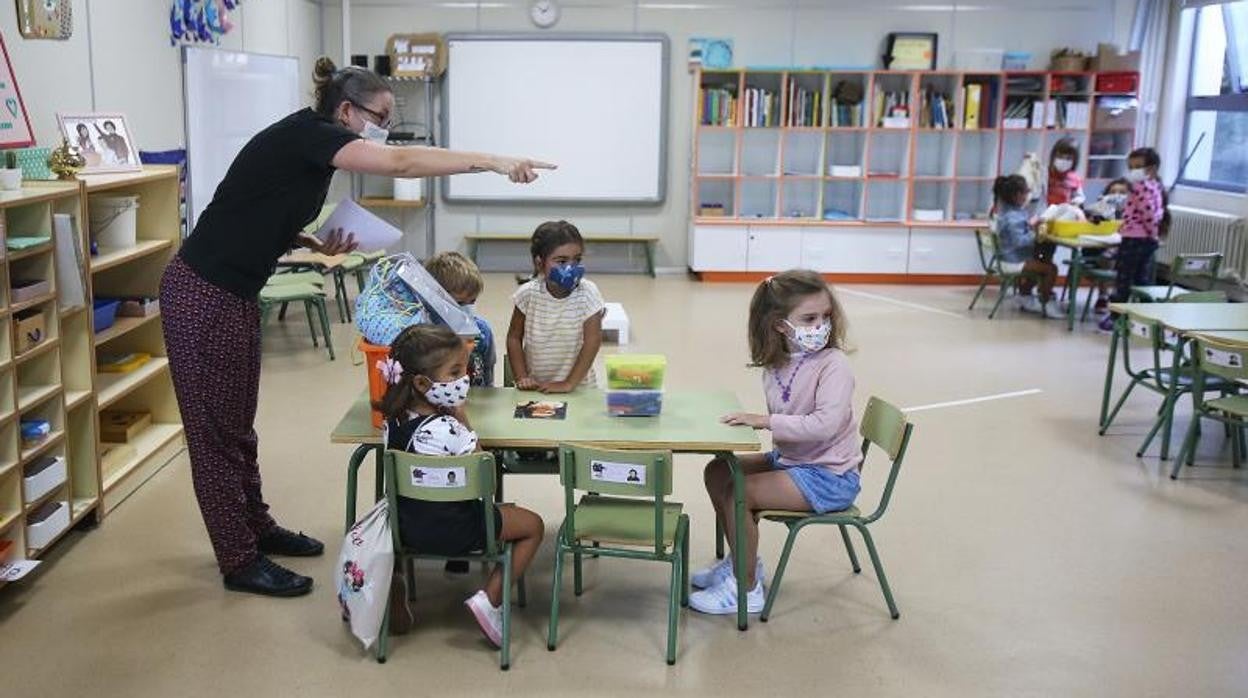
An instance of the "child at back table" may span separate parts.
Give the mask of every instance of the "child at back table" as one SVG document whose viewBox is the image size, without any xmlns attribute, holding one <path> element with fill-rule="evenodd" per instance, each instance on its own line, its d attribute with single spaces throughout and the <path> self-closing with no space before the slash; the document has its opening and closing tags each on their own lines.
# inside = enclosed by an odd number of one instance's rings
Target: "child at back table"
<svg viewBox="0 0 1248 698">
<path fill-rule="evenodd" d="M 1124 209 L 1119 232 L 1122 238 L 1118 253 L 1117 274 L 1112 302 L 1124 302 L 1129 299 L 1131 286 L 1151 284 L 1152 263 L 1162 231 L 1168 224 L 1166 194 L 1158 176 L 1160 157 L 1156 150 L 1147 147 L 1134 150 L 1128 156 L 1128 170 L 1126 178 L 1132 185 Z M 1100 329 L 1107 331 L 1113 328 L 1113 316 L 1107 316 L 1100 322 Z"/>
<path fill-rule="evenodd" d="M 425 262 L 426 270 L 455 300 L 464 312 L 474 320 L 480 332 L 468 360 L 468 373 L 471 386 L 489 387 L 494 385 L 495 347 L 492 329 L 488 322 L 475 312 L 475 303 L 483 289 L 484 281 L 477 265 L 459 252 L 450 251 L 437 254 Z"/>
<path fill-rule="evenodd" d="M 814 271 L 796 270 L 780 273 L 758 285 L 749 308 L 749 342 L 752 364 L 763 368 L 763 387 L 769 414 L 733 414 L 723 417 L 725 423 L 772 430 L 774 451 L 764 454 L 743 454 L 737 457 L 745 473 L 745 501 L 750 514 L 745 517 L 745 557 L 748 567 L 748 612 L 759 613 L 765 604 L 763 564 L 757 556 L 758 528 L 754 512 L 767 509 L 813 511 L 820 514 L 847 509 L 859 493 L 860 444 L 852 410 L 854 382 L 844 351 L 845 318 L 828 284 Z M 689 582 L 701 590 L 690 595 L 690 606 L 703 613 L 728 614 L 737 612 L 737 586 L 730 556 L 692 575 Z M 735 542 L 733 484 L 727 462 L 716 458 L 706 467 L 704 475 L 706 489 L 729 541 Z"/>
<path fill-rule="evenodd" d="M 433 456 L 463 455 L 479 450 L 477 437 L 468 423 L 464 407 L 469 391 L 464 342 L 445 326 L 419 325 L 406 328 L 391 345 L 390 354 L 381 370 L 390 386 L 376 407 L 385 417 L 384 439 L 386 448 Z M 423 553 L 453 557 L 482 550 L 486 543 L 484 506 L 490 506 L 497 540 L 513 542 L 513 579 L 521 578 L 536 552 L 544 534 L 544 525 L 538 514 L 518 506 L 487 504 L 479 500 L 440 502 L 417 500 L 398 498 L 399 532 L 403 545 Z M 502 582 L 501 567 L 497 564 L 483 587 L 464 602 L 488 640 L 501 647 L 501 608 Z M 396 570 L 390 596 L 392 632 L 405 632 L 414 621 L 407 600 L 402 570 Z"/>
<path fill-rule="evenodd" d="M 564 220 L 540 224 L 532 236 L 531 251 L 535 275 L 512 295 L 515 305 L 507 336 L 508 359 L 514 375 L 516 387 L 522 390 L 539 390 L 545 393 L 568 393 L 580 385 L 594 386 L 596 382 L 593 364 L 601 345 L 605 303 L 596 285 L 583 277 L 583 239 L 576 227 Z"/>
</svg>

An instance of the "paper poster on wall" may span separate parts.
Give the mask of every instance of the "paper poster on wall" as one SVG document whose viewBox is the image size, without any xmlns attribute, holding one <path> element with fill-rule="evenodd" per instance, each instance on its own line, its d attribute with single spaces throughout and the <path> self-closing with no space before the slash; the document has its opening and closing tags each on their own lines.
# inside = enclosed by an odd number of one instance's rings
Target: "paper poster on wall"
<svg viewBox="0 0 1248 698">
<path fill-rule="evenodd" d="M 34 144 L 33 132 L 29 120 L 15 77 L 3 37 L 0 34 L 0 50 L 3 54 L 3 63 L 0 67 L 0 103 L 4 104 L 0 108 L 0 148 L 15 148 L 26 147 Z"/>
</svg>

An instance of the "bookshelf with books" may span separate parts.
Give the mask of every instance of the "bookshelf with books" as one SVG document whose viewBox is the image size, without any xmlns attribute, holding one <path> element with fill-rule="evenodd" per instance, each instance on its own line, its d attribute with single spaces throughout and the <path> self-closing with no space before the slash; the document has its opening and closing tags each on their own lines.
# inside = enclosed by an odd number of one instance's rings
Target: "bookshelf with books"
<svg viewBox="0 0 1248 698">
<path fill-rule="evenodd" d="M 981 271 L 971 230 L 985 225 L 992 205 L 991 187 L 996 175 L 1017 170 L 1025 153 L 1034 152 L 1046 163 L 1051 147 L 1062 138 L 1073 138 L 1080 148 L 1080 171 L 1088 177 L 1088 197 L 1095 197 L 1112 177 L 1121 175 L 1126 154 L 1134 144 L 1134 74 L 1030 72 L 747 70 L 698 71 L 692 182 L 691 268 L 697 272 L 774 271 L 763 267 L 780 259 L 804 260 L 821 271 L 905 279 L 922 276 L 963 280 Z M 769 249 L 776 244 L 794 244 L 799 250 L 786 258 Z M 806 232 L 801 237 L 781 232 L 789 225 Z"/>
</svg>

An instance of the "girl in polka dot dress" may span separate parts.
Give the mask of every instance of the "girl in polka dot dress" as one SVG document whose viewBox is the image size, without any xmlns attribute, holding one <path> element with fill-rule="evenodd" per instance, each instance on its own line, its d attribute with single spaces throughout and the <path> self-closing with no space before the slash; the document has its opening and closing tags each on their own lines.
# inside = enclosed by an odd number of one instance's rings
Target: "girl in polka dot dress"
<svg viewBox="0 0 1248 698">
<path fill-rule="evenodd" d="M 389 358 L 382 363 L 382 374 L 390 385 L 384 397 L 375 406 L 385 417 L 386 448 L 433 456 L 463 455 L 479 450 L 476 433 L 470 428 L 464 407 L 468 395 L 467 352 L 462 340 L 443 326 L 420 325 L 407 328 L 392 343 Z M 429 502 L 399 497 L 398 504 L 400 537 L 404 546 L 423 553 L 453 557 L 482 550 L 487 542 L 483 501 Z M 513 578 L 522 576 L 541 543 L 545 524 L 536 513 L 514 505 L 492 505 L 496 539 L 513 542 Z M 501 647 L 501 614 L 502 580 L 501 567 L 496 566 L 483 588 L 464 602 L 488 640 Z M 391 632 L 401 633 L 410 628 L 413 617 L 407 605 L 401 571 L 397 571 L 391 595 Z"/>
</svg>

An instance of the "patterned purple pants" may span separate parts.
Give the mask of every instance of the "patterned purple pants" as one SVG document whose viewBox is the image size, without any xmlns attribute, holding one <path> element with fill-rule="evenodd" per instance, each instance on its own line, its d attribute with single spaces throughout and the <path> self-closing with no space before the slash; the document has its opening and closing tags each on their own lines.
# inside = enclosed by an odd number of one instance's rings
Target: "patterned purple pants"
<svg viewBox="0 0 1248 698">
<path fill-rule="evenodd" d="M 164 336 L 175 390 L 186 434 L 195 494 L 222 574 L 228 574 L 252 562 L 257 554 L 257 538 L 275 525 L 261 494 L 261 478 L 257 461 L 258 439 L 253 425 L 257 409 L 261 355 L 259 305 L 255 299 L 246 300 L 202 280 L 179 256 L 168 265 L 162 280 L 160 298 Z"/>
</svg>

